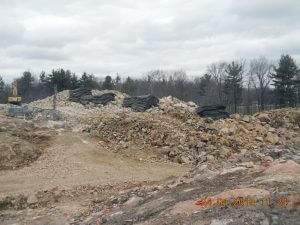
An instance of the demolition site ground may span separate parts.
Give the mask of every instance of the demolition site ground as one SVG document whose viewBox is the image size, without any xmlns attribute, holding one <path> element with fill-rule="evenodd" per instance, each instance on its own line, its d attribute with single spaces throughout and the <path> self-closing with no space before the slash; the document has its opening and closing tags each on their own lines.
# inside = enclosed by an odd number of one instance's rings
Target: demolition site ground
<svg viewBox="0 0 300 225">
<path fill-rule="evenodd" d="M 151 96 L 129 99 L 124 93 L 92 90 L 88 92 L 80 90 L 71 92 L 65 91 L 57 95 L 57 113 L 59 120 L 53 121 L 51 111 L 53 96 L 29 104 L 30 114 L 27 119 L 8 117 L 4 106 L 0 111 L 0 224 L 29 225 L 47 224 L 51 225 L 70 224 L 158 224 L 238 225 L 243 224 L 300 224 L 300 109 L 283 109 L 260 113 L 251 116 L 235 115 L 228 117 L 224 109 L 215 108 L 214 112 L 204 112 L 219 118 L 200 117 L 196 113 L 200 110 L 194 102 L 183 102 L 171 96 L 157 100 Z"/>
</svg>

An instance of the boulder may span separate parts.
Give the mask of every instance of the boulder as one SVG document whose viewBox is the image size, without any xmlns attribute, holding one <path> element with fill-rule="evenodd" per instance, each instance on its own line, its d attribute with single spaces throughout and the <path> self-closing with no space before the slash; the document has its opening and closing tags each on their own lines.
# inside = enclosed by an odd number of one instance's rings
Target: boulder
<svg viewBox="0 0 300 225">
<path fill-rule="evenodd" d="M 264 113 L 260 113 L 262 114 L 259 114 L 257 118 L 262 122 L 264 122 L 269 123 L 270 121 L 270 116 L 269 118 L 268 114 Z"/>
</svg>

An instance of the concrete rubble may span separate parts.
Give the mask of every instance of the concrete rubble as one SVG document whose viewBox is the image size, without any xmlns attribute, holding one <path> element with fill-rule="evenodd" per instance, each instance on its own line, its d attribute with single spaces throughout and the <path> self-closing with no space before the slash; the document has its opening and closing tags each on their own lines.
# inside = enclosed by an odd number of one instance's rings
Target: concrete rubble
<svg viewBox="0 0 300 225">
<path fill-rule="evenodd" d="M 206 161 L 215 162 L 222 161 L 226 159 L 243 162 L 252 161 L 272 161 L 273 157 L 267 154 L 267 149 L 279 149 L 286 145 L 290 145 L 290 149 L 283 154 L 291 153 L 295 150 L 291 143 L 299 136 L 299 126 L 295 120 L 299 112 L 290 110 L 276 110 L 264 115 L 263 120 L 261 114 L 246 116 L 232 115 L 230 119 L 212 121 L 212 120 L 202 119 L 192 114 L 186 113 L 184 108 L 181 116 L 172 113 L 168 114 L 154 108 L 145 113 L 127 112 L 122 112 L 111 114 L 102 114 L 87 121 L 88 126 L 85 131 L 90 132 L 104 142 L 108 149 L 114 149 L 121 150 L 128 146 L 139 146 L 140 149 L 145 149 L 153 148 L 165 155 L 165 157 L 172 161 L 182 163 L 187 163 L 191 162 L 198 163 Z M 159 113 L 153 114 L 156 109 Z M 269 122 L 265 122 L 267 117 Z"/>
</svg>

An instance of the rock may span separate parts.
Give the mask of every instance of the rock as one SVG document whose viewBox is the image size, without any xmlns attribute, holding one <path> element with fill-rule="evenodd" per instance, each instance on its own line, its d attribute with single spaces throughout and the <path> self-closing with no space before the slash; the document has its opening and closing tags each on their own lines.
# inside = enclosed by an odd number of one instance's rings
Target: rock
<svg viewBox="0 0 300 225">
<path fill-rule="evenodd" d="M 244 167 L 234 167 L 236 168 L 225 169 L 219 174 L 222 175 L 223 175 L 232 173 L 240 171 L 243 171 L 248 170 Z"/>
<path fill-rule="evenodd" d="M 261 125 L 259 124 L 255 124 L 255 129 L 261 134 L 265 134 L 266 133 L 266 129 Z"/>
<path fill-rule="evenodd" d="M 268 130 L 269 132 L 274 133 L 276 132 L 276 129 L 272 127 L 271 126 Z"/>
<path fill-rule="evenodd" d="M 273 160 L 274 159 L 270 156 L 265 156 L 264 159 L 264 161 L 267 161 L 272 162 Z"/>
<path fill-rule="evenodd" d="M 249 123 L 250 121 L 250 117 L 246 115 L 247 116 L 243 116 L 242 121 L 245 121 L 243 122 Z"/>
<path fill-rule="evenodd" d="M 241 155 L 244 155 L 247 151 L 247 149 L 241 149 Z"/>
<path fill-rule="evenodd" d="M 241 128 L 240 126 L 239 131 L 245 134 L 248 134 L 249 132 L 246 128 L 242 127 Z"/>
<path fill-rule="evenodd" d="M 278 143 L 279 139 L 277 135 L 275 134 L 270 133 L 272 132 L 268 132 L 267 136 L 265 137 L 265 141 L 271 144 L 275 144 Z"/>
<path fill-rule="evenodd" d="M 220 134 L 229 134 L 229 129 L 226 127 L 225 127 L 220 130 Z"/>
<path fill-rule="evenodd" d="M 94 218 L 90 216 L 91 217 L 87 217 L 83 222 L 85 224 L 89 224 L 93 222 L 94 222 Z"/>
<path fill-rule="evenodd" d="M 0 128 L 0 132 L 6 132 L 7 130 L 7 128 L 3 126 L 1 127 Z"/>
<path fill-rule="evenodd" d="M 229 117 L 237 121 L 239 121 L 241 118 L 242 117 L 238 114 L 233 114 Z"/>
<path fill-rule="evenodd" d="M 252 162 L 248 162 L 244 165 L 248 168 L 250 168 L 254 167 L 254 163 Z"/>
<path fill-rule="evenodd" d="M 291 174 L 293 175 L 300 174 L 300 165 L 297 163 L 291 160 L 290 160 L 285 163 L 281 164 L 276 164 L 268 168 L 264 173 L 269 174 L 277 174 L 275 175 L 282 174 Z"/>
<path fill-rule="evenodd" d="M 190 162 L 189 158 L 185 156 L 180 156 L 179 159 L 179 163 L 182 163 L 189 164 Z"/>
<path fill-rule="evenodd" d="M 30 194 L 32 195 L 29 195 L 27 199 L 27 203 L 30 205 L 38 203 L 38 199 L 36 195 L 34 194 Z"/>
<path fill-rule="evenodd" d="M 259 114 L 257 118 L 262 122 L 270 123 L 268 122 L 270 122 L 270 118 L 269 118 L 268 114 L 264 113 L 260 113 L 262 114 Z"/>
<path fill-rule="evenodd" d="M 191 215 L 196 212 L 202 209 L 200 207 L 194 203 L 196 202 L 192 200 L 188 200 L 186 201 L 182 201 L 175 204 L 170 211 L 170 215 L 175 215 L 180 214 Z"/>
<path fill-rule="evenodd" d="M 231 219 L 227 219 L 221 220 L 213 219 L 210 224 L 211 225 L 226 225 L 231 223 L 234 221 Z"/>
<path fill-rule="evenodd" d="M 143 199 L 140 197 L 134 196 L 132 197 L 126 202 L 123 204 L 129 207 L 134 207 L 138 205 Z"/>
<path fill-rule="evenodd" d="M 263 142 L 263 138 L 261 137 L 256 137 L 255 140 L 261 142 Z"/>
<path fill-rule="evenodd" d="M 226 148 L 222 148 L 219 152 L 219 154 L 221 158 L 225 158 L 229 156 L 230 154 L 230 150 Z"/>
<path fill-rule="evenodd" d="M 207 158 L 207 162 L 210 162 L 211 163 L 215 161 L 214 156 L 212 155 L 208 155 Z"/>
<path fill-rule="evenodd" d="M 186 103 L 188 104 L 187 105 L 191 107 L 197 107 L 197 106 L 194 102 L 190 101 Z"/>
</svg>

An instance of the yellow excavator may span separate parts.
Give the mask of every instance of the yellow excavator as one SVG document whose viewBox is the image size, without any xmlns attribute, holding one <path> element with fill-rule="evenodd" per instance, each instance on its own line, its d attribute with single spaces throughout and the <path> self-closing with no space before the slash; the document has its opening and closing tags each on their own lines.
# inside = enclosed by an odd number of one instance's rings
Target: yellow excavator
<svg viewBox="0 0 300 225">
<path fill-rule="evenodd" d="M 22 102 L 22 97 L 20 96 L 18 96 L 17 81 L 14 81 L 12 84 L 12 96 L 9 96 L 8 98 L 8 102 L 10 105 L 10 107 L 8 109 L 8 115 L 14 117 L 24 117 L 28 112 L 28 108 L 25 104 L 23 107 Z"/>
<path fill-rule="evenodd" d="M 20 96 L 18 96 L 17 81 L 14 81 L 12 84 L 12 96 L 9 96 L 8 99 L 8 103 L 11 104 L 20 106 L 22 103 L 22 97 Z"/>
</svg>

